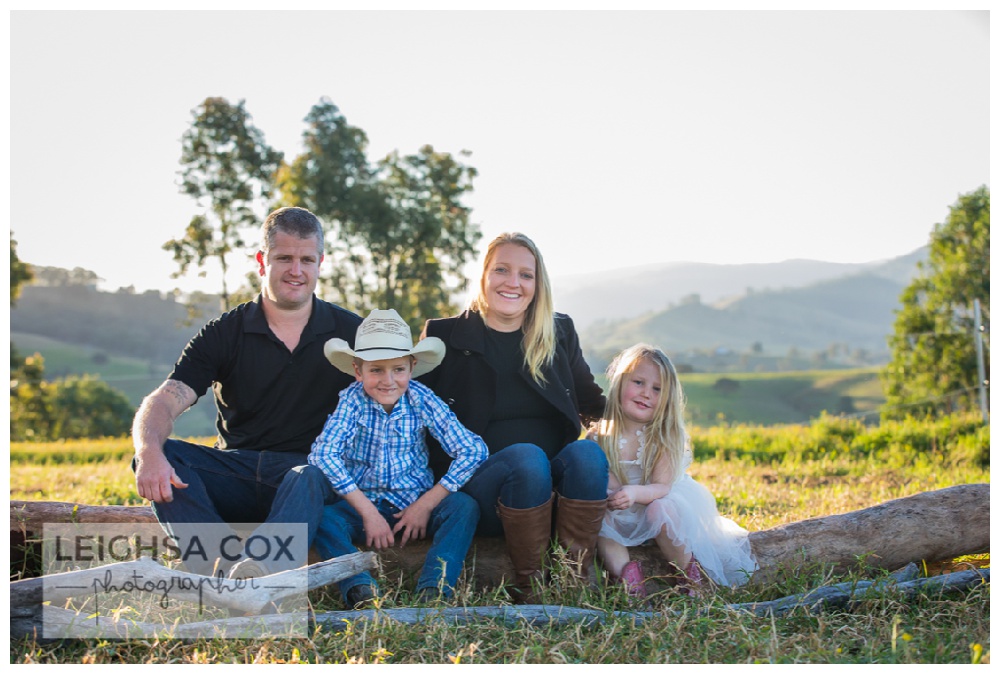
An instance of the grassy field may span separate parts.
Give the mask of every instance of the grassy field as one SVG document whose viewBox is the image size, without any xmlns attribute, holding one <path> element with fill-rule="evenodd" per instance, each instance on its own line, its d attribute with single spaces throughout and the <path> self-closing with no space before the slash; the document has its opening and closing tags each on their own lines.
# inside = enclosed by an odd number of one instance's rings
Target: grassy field
<svg viewBox="0 0 1000 674">
<path fill-rule="evenodd" d="M 863 415 L 876 412 L 885 401 L 877 368 L 855 370 L 822 370 L 781 373 L 694 373 L 681 375 L 682 386 L 688 401 L 688 415 L 694 424 L 710 425 L 721 420 L 739 423 L 774 424 L 804 423 L 822 413 Z"/>
<path fill-rule="evenodd" d="M 772 583 L 719 591 L 697 602 L 667 591 L 655 599 L 664 616 L 641 623 L 610 612 L 631 607 L 625 595 L 613 587 L 596 592 L 557 581 L 545 591 L 547 602 L 606 611 L 603 625 L 509 624 L 491 620 L 461 627 L 435 621 L 414 628 L 384 619 L 349 621 L 341 631 L 319 629 L 308 638 L 193 641 L 138 640 L 126 642 L 83 640 L 46 644 L 27 639 L 11 643 L 11 663 L 200 663 L 204 662 L 435 663 L 968 663 L 990 660 L 990 594 L 988 584 L 963 595 L 923 595 L 907 603 L 887 593 L 848 608 L 812 614 L 797 610 L 781 618 L 762 619 L 724 609 L 726 603 L 770 600 L 857 576 L 835 577 L 823 568 L 803 568 Z M 770 427 L 735 425 L 692 429 L 696 461 L 690 473 L 717 496 L 720 512 L 753 531 L 797 520 L 860 509 L 894 498 L 955 485 L 989 482 L 989 433 L 972 418 L 866 426 L 857 421 L 824 418 L 809 426 Z M 128 466 L 132 450 L 125 439 L 40 445 L 11 445 L 11 498 L 99 503 L 139 503 Z M 411 582 L 382 577 L 385 609 L 412 605 Z M 503 595 L 464 584 L 455 605 L 497 605 Z M 317 611 L 343 610 L 338 593 L 326 589 L 309 593 Z"/>
</svg>

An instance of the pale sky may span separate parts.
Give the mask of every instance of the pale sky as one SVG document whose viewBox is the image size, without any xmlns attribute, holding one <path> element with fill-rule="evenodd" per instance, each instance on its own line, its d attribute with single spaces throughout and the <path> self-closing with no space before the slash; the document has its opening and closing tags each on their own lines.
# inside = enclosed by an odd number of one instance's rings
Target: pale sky
<svg viewBox="0 0 1000 674">
<path fill-rule="evenodd" d="M 161 244 L 181 234 L 198 206 L 177 189 L 181 137 L 205 97 L 242 99 L 269 143 L 291 160 L 299 151 L 304 116 L 324 95 L 337 104 L 350 123 L 367 131 L 373 160 L 395 149 L 407 154 L 428 143 L 445 152 L 472 151 L 466 161 L 480 171 L 469 203 L 487 241 L 501 231 L 522 230 L 537 242 L 554 277 L 660 262 L 767 263 L 795 258 L 858 262 L 896 257 L 922 246 L 959 196 L 989 182 L 989 13 L 944 11 L 376 12 L 16 12 L 10 14 L 10 222 L 21 260 L 40 265 L 89 268 L 105 279 L 104 288 L 219 290 L 217 279 L 170 279 L 175 265 Z"/>
</svg>

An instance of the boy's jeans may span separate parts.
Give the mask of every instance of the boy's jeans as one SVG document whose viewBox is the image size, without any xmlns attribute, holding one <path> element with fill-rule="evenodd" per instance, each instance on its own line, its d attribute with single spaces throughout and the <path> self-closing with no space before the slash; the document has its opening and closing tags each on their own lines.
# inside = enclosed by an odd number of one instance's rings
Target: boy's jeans
<svg viewBox="0 0 1000 674">
<path fill-rule="evenodd" d="M 264 522 L 254 533 L 265 535 L 287 529 L 282 523 L 305 523 L 310 540 L 318 527 L 323 506 L 337 498 L 327 479 L 320 469 L 307 464 L 307 453 L 215 449 L 170 438 L 164 445 L 164 454 L 187 488 L 173 488 L 173 501 L 151 504 L 156 517 L 167 531 L 179 540 L 181 549 L 185 549 L 184 540 L 205 530 L 203 524 L 247 523 Z M 221 572 L 225 576 L 234 560 L 223 560 L 217 569 L 214 558 L 206 562 L 196 557 L 184 560 L 189 571 L 205 575 Z M 267 564 L 270 572 L 279 572 L 307 563 L 307 558 L 289 562 L 286 557 L 276 564 Z M 308 551 L 308 540 L 301 549 Z"/>
<path fill-rule="evenodd" d="M 450 597 L 459 577 L 479 519 L 479 507 L 474 499 L 462 492 L 454 492 L 445 497 L 432 512 L 428 522 L 427 535 L 433 538 L 416 585 L 417 592 L 427 588 L 440 589 L 444 596 Z M 323 517 L 314 541 L 315 550 L 325 559 L 358 552 L 354 542 L 365 542 L 365 533 L 362 519 L 350 504 L 342 500 L 323 508 Z M 352 587 L 365 584 L 375 585 L 372 576 L 366 571 L 340 581 L 339 588 L 344 597 Z M 393 515 L 399 513 L 399 509 L 386 500 L 374 504 L 392 528 L 399 522 Z"/>
</svg>

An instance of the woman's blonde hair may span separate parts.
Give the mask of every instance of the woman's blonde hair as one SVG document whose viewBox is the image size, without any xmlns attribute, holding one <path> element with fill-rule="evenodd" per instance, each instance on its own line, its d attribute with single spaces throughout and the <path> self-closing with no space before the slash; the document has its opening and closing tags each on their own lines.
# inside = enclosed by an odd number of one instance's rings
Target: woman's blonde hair
<svg viewBox="0 0 1000 674">
<path fill-rule="evenodd" d="M 676 371 L 669 358 L 659 348 L 640 343 L 628 348 L 616 356 L 607 369 L 609 388 L 604 417 L 598 425 L 597 440 L 607 456 L 610 470 L 623 485 L 628 483 L 621 466 L 619 445 L 623 435 L 625 415 L 622 408 L 621 394 L 628 377 L 644 359 L 660 370 L 661 394 L 652 419 L 645 429 L 645 444 L 642 459 L 643 484 L 649 483 L 656 463 L 664 460 L 669 470 L 669 484 L 678 478 L 684 456 L 686 437 L 684 422 L 684 397 Z"/>
<path fill-rule="evenodd" d="M 540 385 L 547 383 L 543 371 L 552 363 L 556 348 L 556 336 L 553 301 L 550 281 L 542 256 L 534 242 L 524 234 L 517 232 L 510 232 L 501 234 L 491 241 L 486 250 L 478 295 L 470 302 L 470 309 L 479 312 L 485 319 L 488 308 L 488 301 L 486 293 L 486 280 L 499 247 L 508 244 L 518 245 L 532 253 L 536 263 L 534 296 L 526 311 L 523 327 L 524 334 L 522 345 L 526 364 L 531 377 Z"/>
</svg>

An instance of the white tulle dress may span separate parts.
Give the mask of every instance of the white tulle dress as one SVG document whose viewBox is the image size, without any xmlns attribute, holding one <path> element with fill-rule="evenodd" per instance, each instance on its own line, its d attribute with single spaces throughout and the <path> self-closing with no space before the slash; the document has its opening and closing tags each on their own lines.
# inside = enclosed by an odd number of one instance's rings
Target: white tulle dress
<svg viewBox="0 0 1000 674">
<path fill-rule="evenodd" d="M 719 515 L 713 495 L 686 472 L 691 463 L 691 452 L 687 449 L 679 471 L 680 477 L 674 481 L 668 494 L 646 505 L 634 504 L 627 510 L 610 510 L 606 512 L 600 535 L 628 547 L 633 547 L 655 538 L 665 524 L 667 534 L 675 545 L 683 547 L 692 553 L 705 573 L 717 584 L 725 586 L 738 586 L 744 584 L 758 567 L 750 547 L 747 531 L 731 520 Z M 635 461 L 620 461 L 629 484 L 642 484 L 642 447 Z"/>
</svg>

